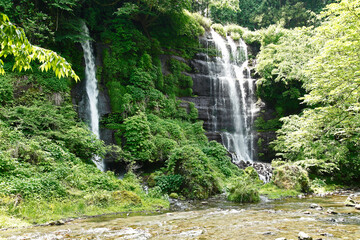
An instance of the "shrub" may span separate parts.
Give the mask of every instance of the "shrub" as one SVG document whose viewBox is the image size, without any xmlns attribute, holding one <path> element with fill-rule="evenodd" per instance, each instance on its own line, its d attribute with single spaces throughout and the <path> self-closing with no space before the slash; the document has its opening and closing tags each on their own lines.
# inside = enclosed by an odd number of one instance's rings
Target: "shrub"
<svg viewBox="0 0 360 240">
<path fill-rule="evenodd" d="M 111 202 L 112 196 L 109 192 L 105 191 L 95 191 L 97 192 L 93 192 L 90 194 L 85 195 L 84 198 L 87 205 L 106 206 Z"/>
<path fill-rule="evenodd" d="M 192 13 L 192 15 L 201 26 L 205 28 L 203 29 L 210 30 L 212 22 L 211 19 L 205 17 L 198 13 Z"/>
<path fill-rule="evenodd" d="M 125 142 L 123 148 L 124 151 L 128 151 L 132 156 L 133 160 L 138 161 L 150 161 L 150 162 L 154 160 L 154 154 L 155 146 L 152 140 L 153 136 L 151 134 L 150 129 L 150 125 L 145 114 L 139 111 L 137 115 L 125 119 L 123 126 L 123 137 L 125 138 Z"/>
<path fill-rule="evenodd" d="M 258 188 L 252 179 L 246 174 L 244 174 L 244 175 L 240 177 L 235 179 L 233 184 L 230 186 L 229 191 L 228 200 L 241 203 L 248 202 L 258 202 L 260 199 L 259 195 Z"/>
<path fill-rule="evenodd" d="M 183 184 L 184 179 L 181 175 L 175 174 L 173 175 L 164 175 L 155 177 L 156 183 L 156 185 L 160 187 L 162 191 L 162 192 L 166 193 L 179 192 L 182 184 Z"/>
<path fill-rule="evenodd" d="M 241 27 L 237 25 L 233 24 L 230 24 L 225 26 L 225 30 L 227 33 L 234 34 L 235 34 L 240 37 L 238 38 L 240 39 L 244 33 L 244 29 Z"/>
<path fill-rule="evenodd" d="M 227 33 L 224 27 L 222 26 L 224 25 L 218 24 L 214 24 L 210 27 L 212 28 L 218 33 L 221 35 L 221 36 L 226 37 Z"/>
<path fill-rule="evenodd" d="M 172 174 L 177 174 L 182 176 L 184 180 L 184 188 L 183 195 L 190 198 L 202 199 L 207 198 L 212 195 L 219 192 L 220 187 L 218 186 L 220 185 L 218 181 L 211 173 L 210 165 L 209 160 L 205 154 L 198 148 L 190 145 L 185 145 L 184 147 L 176 148 L 173 152 L 168 161 L 168 171 Z"/>
<path fill-rule="evenodd" d="M 156 187 L 149 188 L 148 191 L 148 195 L 153 198 L 161 198 L 163 195 L 161 188 L 158 186 L 154 186 Z"/>
<path fill-rule="evenodd" d="M 274 184 L 281 188 L 288 189 L 293 189 L 304 192 L 309 192 L 310 190 L 310 181 L 308 175 L 308 174 L 302 167 L 292 164 L 287 163 L 289 164 L 282 165 L 274 169 L 272 180 Z"/>
<path fill-rule="evenodd" d="M 116 191 L 112 193 L 113 198 L 118 201 L 122 204 L 130 206 L 137 206 L 142 205 L 142 203 L 141 199 L 136 193 L 129 191 L 124 190 L 122 191 Z"/>
<path fill-rule="evenodd" d="M 245 169 L 245 173 L 254 181 L 261 181 L 258 174 L 254 168 L 250 166 L 246 168 Z"/>
<path fill-rule="evenodd" d="M 13 99 L 13 93 L 14 89 L 13 88 L 13 84 L 11 80 L 7 77 L 4 76 L 0 76 L 0 104 L 5 104 L 11 102 Z"/>
</svg>

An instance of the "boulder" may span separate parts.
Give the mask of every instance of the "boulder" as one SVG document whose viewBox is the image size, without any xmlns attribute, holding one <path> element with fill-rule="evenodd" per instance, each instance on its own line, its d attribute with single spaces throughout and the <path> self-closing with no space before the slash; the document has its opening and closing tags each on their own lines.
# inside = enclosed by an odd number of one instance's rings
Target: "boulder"
<svg viewBox="0 0 360 240">
<path fill-rule="evenodd" d="M 327 211 L 328 214 L 339 214 L 333 210 L 334 209 L 329 208 Z"/>
<path fill-rule="evenodd" d="M 310 205 L 310 208 L 317 209 L 315 208 L 321 207 L 317 204 L 313 203 Z"/>
<path fill-rule="evenodd" d="M 313 238 L 307 234 L 303 232 L 299 232 L 298 237 L 299 240 L 312 240 Z"/>
<path fill-rule="evenodd" d="M 355 209 L 360 210 L 360 204 L 356 204 L 355 207 Z"/>
<path fill-rule="evenodd" d="M 344 204 L 349 207 L 356 207 L 354 206 L 358 203 L 354 200 L 355 195 L 354 194 L 350 194 L 346 200 L 345 200 Z"/>
</svg>

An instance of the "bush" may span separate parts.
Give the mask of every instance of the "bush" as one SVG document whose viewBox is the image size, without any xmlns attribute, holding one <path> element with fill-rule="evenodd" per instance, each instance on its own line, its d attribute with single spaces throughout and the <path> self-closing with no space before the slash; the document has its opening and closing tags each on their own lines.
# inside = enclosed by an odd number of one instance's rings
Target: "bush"
<svg viewBox="0 0 360 240">
<path fill-rule="evenodd" d="M 198 13 L 192 13 L 192 15 L 203 28 L 207 30 L 210 30 L 212 23 L 211 19 L 205 17 Z"/>
<path fill-rule="evenodd" d="M 274 184 L 281 188 L 288 189 L 294 189 L 298 191 L 307 192 L 311 191 L 310 190 L 310 181 L 308 175 L 308 174 L 303 168 L 293 164 L 289 164 L 282 165 L 274 169 L 272 180 Z"/>
<path fill-rule="evenodd" d="M 135 193 L 130 191 L 122 190 L 124 191 L 116 191 L 112 193 L 113 198 L 118 201 L 122 204 L 130 206 L 137 206 L 142 205 L 142 201 L 140 197 Z"/>
<path fill-rule="evenodd" d="M 7 77 L 4 76 L 0 76 L 0 104 L 5 104 L 11 102 L 13 99 L 13 93 L 14 89 L 13 88 L 13 84 L 11 80 Z"/>
<path fill-rule="evenodd" d="M 227 33 L 226 30 L 223 25 L 219 24 L 214 24 L 210 27 L 212 28 L 218 33 L 222 36 L 225 37 L 226 37 Z"/>
<path fill-rule="evenodd" d="M 229 191 L 228 200 L 240 203 L 249 202 L 258 202 L 260 199 L 257 185 L 254 182 L 247 174 L 244 174 L 244 175 L 240 177 L 235 179 L 233 184 L 230 186 Z"/>
<path fill-rule="evenodd" d="M 166 193 L 179 192 L 183 183 L 184 179 L 181 175 L 176 174 L 174 175 L 164 175 L 156 177 L 155 176 L 156 184 L 157 186 L 161 188 L 162 192 Z"/>
<path fill-rule="evenodd" d="M 123 148 L 124 151 L 128 151 L 133 159 L 131 160 L 140 161 L 150 161 L 150 162 L 154 160 L 154 154 L 155 146 L 152 140 L 153 137 L 150 131 L 150 125 L 145 114 L 139 111 L 137 115 L 125 119 L 123 126 L 123 134 L 125 141 Z"/>
<path fill-rule="evenodd" d="M 241 27 L 237 25 L 233 24 L 230 24 L 225 26 L 225 31 L 229 34 L 230 32 L 231 36 L 235 35 L 233 36 L 237 36 L 240 38 L 238 39 L 233 39 L 235 40 L 239 40 L 242 36 L 244 33 L 244 29 Z"/>
<path fill-rule="evenodd" d="M 198 148 L 190 145 L 185 145 L 184 147 L 176 148 L 173 152 L 168 161 L 168 171 L 172 174 L 182 175 L 184 183 L 183 185 L 184 187 L 183 195 L 190 198 L 201 199 L 207 198 L 212 195 L 219 192 L 220 188 L 218 180 L 211 174 L 211 170 L 209 160 L 205 154 Z"/>
<path fill-rule="evenodd" d="M 154 186 L 156 187 L 150 188 L 148 190 L 148 195 L 153 198 L 161 198 L 163 196 L 162 189 L 158 186 Z"/>
<path fill-rule="evenodd" d="M 254 168 L 250 166 L 246 168 L 245 167 L 245 172 L 248 176 L 249 174 L 250 179 L 251 179 L 256 182 L 257 181 L 261 181 L 258 174 Z"/>
</svg>

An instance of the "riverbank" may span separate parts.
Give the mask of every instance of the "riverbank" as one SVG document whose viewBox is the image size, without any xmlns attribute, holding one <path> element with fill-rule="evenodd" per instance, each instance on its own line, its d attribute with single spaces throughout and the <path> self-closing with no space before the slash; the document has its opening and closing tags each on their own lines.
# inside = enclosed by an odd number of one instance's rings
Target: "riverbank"
<svg viewBox="0 0 360 240">
<path fill-rule="evenodd" d="M 56 199 L 35 199 L 23 201 L 17 205 L 15 200 L 13 198 L 7 197 L 0 198 L 1 202 L 0 207 L 0 229 L 7 228 L 15 228 L 26 227 L 35 225 L 39 225 L 43 226 L 66 222 L 70 220 L 107 214 L 137 212 L 148 212 L 157 211 L 165 209 L 169 209 L 169 201 L 164 198 L 155 198 L 148 196 L 142 196 L 138 197 L 137 195 L 130 196 L 132 192 L 122 192 L 123 195 L 128 194 L 128 196 L 120 198 L 120 197 L 117 198 L 113 196 L 108 198 L 104 197 L 90 201 L 86 198 L 70 198 L 58 200 Z"/>
<path fill-rule="evenodd" d="M 17 207 L 13 199 L 7 198 L 0 198 L 1 202 L 0 215 L 0 232 L 9 229 L 24 228 L 36 226 L 43 227 L 57 225 L 62 225 L 77 220 L 109 216 L 114 216 L 145 215 L 158 214 L 169 211 L 181 211 L 204 210 L 210 208 L 235 208 L 245 204 L 240 204 L 227 201 L 225 195 L 220 195 L 204 200 L 183 200 L 163 198 L 152 198 L 144 194 L 141 198 L 131 199 L 124 201 L 119 201 L 110 198 L 106 200 L 99 198 L 95 203 L 94 199 L 91 205 L 86 198 L 82 198 L 59 200 L 45 200 L 37 199 L 21 202 Z M 355 192 L 355 190 L 349 190 L 339 189 L 331 191 L 323 191 L 324 189 L 317 189 L 314 193 L 304 194 L 294 190 L 287 190 L 278 188 L 272 184 L 265 184 L 260 188 L 261 200 L 259 204 L 275 200 L 280 201 L 291 198 L 295 199 L 312 198 L 319 198 L 340 195 L 349 195 Z M 336 186 L 327 186 L 327 189 L 335 189 Z"/>
<path fill-rule="evenodd" d="M 293 239 L 298 237 L 299 232 L 304 232 L 315 239 L 321 238 L 342 239 L 358 239 L 360 235 L 360 211 L 343 204 L 349 194 L 340 194 L 321 197 L 290 198 L 281 200 L 264 201 L 254 204 L 243 204 L 219 205 L 214 207 L 210 202 L 207 206 L 199 201 L 203 209 L 194 209 L 187 211 L 170 212 L 151 216 L 139 216 L 109 215 L 72 221 L 62 226 L 52 226 L 21 229 L 11 229 L 0 233 L 6 239 L 36 239 L 45 238 L 70 239 L 91 238 L 112 239 L 116 238 L 137 239 L 148 239 L 152 238 L 161 239 L 197 238 L 206 239 L 274 239 L 278 238 Z M 319 208 L 312 208 L 313 204 L 318 204 Z"/>
</svg>

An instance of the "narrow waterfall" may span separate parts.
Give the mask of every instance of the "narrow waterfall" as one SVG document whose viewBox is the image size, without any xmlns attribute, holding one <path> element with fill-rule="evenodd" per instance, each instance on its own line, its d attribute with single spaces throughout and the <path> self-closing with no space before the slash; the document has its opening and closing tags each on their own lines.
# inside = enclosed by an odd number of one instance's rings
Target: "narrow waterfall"
<svg viewBox="0 0 360 240">
<path fill-rule="evenodd" d="M 92 46 L 89 39 L 81 42 L 82 49 L 83 48 L 85 64 L 86 91 L 88 99 L 88 103 L 89 119 L 87 119 L 89 123 L 89 127 L 92 132 L 96 135 L 98 139 L 100 138 L 99 123 L 98 99 L 99 93 L 97 85 L 96 72 L 95 59 L 93 53 Z M 104 171 L 104 167 L 103 160 L 97 156 L 94 156 L 93 161 L 96 165 L 99 170 Z M 89 31 L 85 23 L 83 23 L 82 28 L 83 28 L 83 32 L 85 36 L 89 37 Z"/>
<path fill-rule="evenodd" d="M 255 84 L 253 79 L 251 79 L 248 63 L 247 45 L 241 39 L 238 44 L 231 37 L 224 38 L 212 29 L 211 36 L 217 50 L 221 52 L 213 61 L 208 61 L 209 75 L 211 78 L 211 93 L 214 98 L 214 103 L 210 110 L 212 125 L 212 132 L 220 132 L 222 137 L 222 141 L 224 145 L 233 155 L 233 160 L 238 163 L 240 160 L 249 161 L 254 161 L 254 145 L 253 126 L 254 115 L 257 110 L 255 104 Z"/>
</svg>

